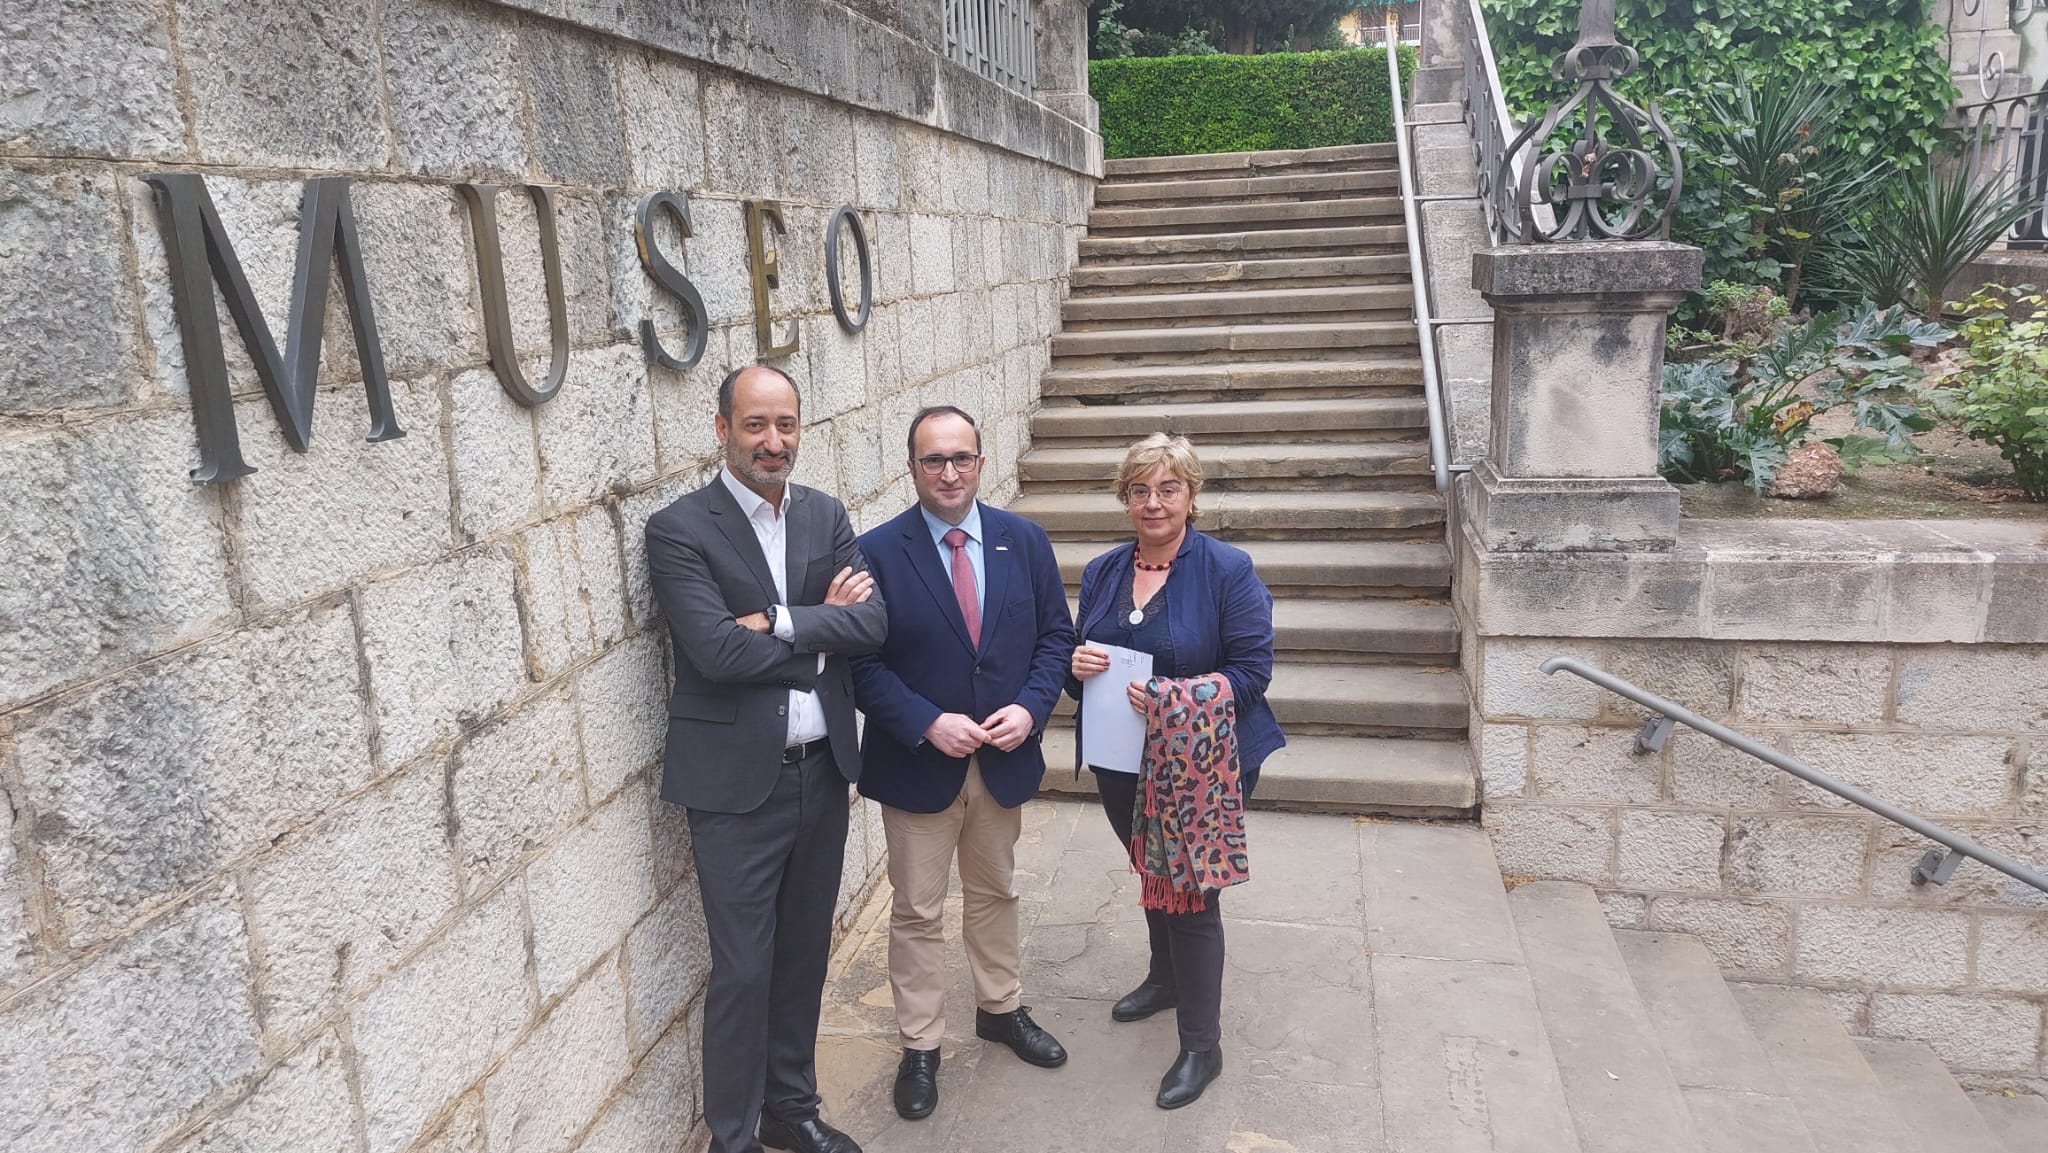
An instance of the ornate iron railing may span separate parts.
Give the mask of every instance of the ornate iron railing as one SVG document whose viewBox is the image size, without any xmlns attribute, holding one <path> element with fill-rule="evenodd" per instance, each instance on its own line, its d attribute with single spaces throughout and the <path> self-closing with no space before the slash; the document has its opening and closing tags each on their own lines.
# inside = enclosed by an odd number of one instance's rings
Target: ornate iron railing
<svg viewBox="0 0 2048 1153">
<path fill-rule="evenodd" d="M 2048 87 L 2029 95 L 2005 98 L 1958 108 L 1964 135 L 1964 162 L 1969 170 L 1994 187 L 2016 191 L 2029 199 L 2033 210 L 2008 233 L 2007 243 L 2011 248 L 2048 249 Z"/>
<path fill-rule="evenodd" d="M 945 46 L 948 57 L 981 75 L 1025 96 L 1035 91 L 1036 31 L 1032 0 L 945 0 L 943 12 Z"/>
<path fill-rule="evenodd" d="M 1462 107 L 1475 152 L 1479 196 L 1489 234 L 1494 244 L 1508 244 L 1514 231 L 1512 223 L 1517 217 L 1513 192 L 1520 182 L 1520 161 L 1506 157 L 1506 142 L 1518 135 L 1506 106 L 1480 0 L 1464 0 L 1469 14 L 1464 26 Z M 1499 178 L 1505 172 L 1510 178 Z"/>
<path fill-rule="evenodd" d="M 1913 868 L 1912 880 L 1915 885 L 1946 884 L 1963 858 L 1974 859 L 2042 892 L 2048 892 L 2048 875 L 1893 805 L 1865 791 L 1812 768 L 1785 753 L 1704 718 L 1672 702 L 1577 659 L 1559 656 L 1544 660 L 1539 667 L 1545 673 L 1569 672 L 1652 711 L 1636 740 L 1636 753 L 1645 754 L 1660 750 L 1677 724 L 1682 724 L 1936 842 Z"/>
<path fill-rule="evenodd" d="M 1552 77 L 1572 83 L 1573 91 L 1517 133 L 1507 112 L 1480 0 L 1467 0 L 1464 109 L 1479 163 L 1480 196 L 1495 243 L 1665 239 L 1680 196 L 1683 172 L 1677 141 L 1655 106 L 1639 109 L 1613 86 L 1637 67 L 1638 53 L 1615 40 L 1615 0 L 1583 0 L 1579 40 L 1554 63 Z"/>
</svg>

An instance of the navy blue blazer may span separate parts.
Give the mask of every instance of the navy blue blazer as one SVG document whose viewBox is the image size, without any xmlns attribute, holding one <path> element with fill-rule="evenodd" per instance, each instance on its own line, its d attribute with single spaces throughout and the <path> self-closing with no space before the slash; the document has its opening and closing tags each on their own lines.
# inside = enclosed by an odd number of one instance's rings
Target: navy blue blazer
<svg viewBox="0 0 2048 1153">
<path fill-rule="evenodd" d="M 949 577 L 918 505 L 862 536 L 858 544 L 888 608 L 888 635 L 879 653 L 851 658 L 856 702 L 865 715 L 860 793 L 902 811 L 939 813 L 961 795 L 968 759 L 948 757 L 924 740 L 924 733 L 943 712 L 961 713 L 979 722 L 1006 705 L 1021 704 L 1033 717 L 1033 733 L 1009 753 L 987 745 L 977 753 L 985 786 L 1000 805 L 1013 809 L 1038 792 L 1045 768 L 1040 736 L 1067 678 L 1075 641 L 1071 617 L 1051 544 L 1043 529 L 1022 517 L 982 504 L 980 508 L 984 576 L 982 644 L 971 644 Z"/>
<path fill-rule="evenodd" d="M 1234 695 L 1243 792 L 1251 794 L 1264 759 L 1287 742 L 1265 696 L 1272 674 L 1274 646 L 1271 593 L 1257 575 L 1249 554 L 1189 527 L 1167 578 L 1168 624 L 1181 676 L 1220 672 L 1230 681 Z M 1091 561 L 1084 570 L 1078 601 L 1078 636 L 1082 644 L 1107 615 L 1120 595 L 1116 583 L 1128 570 L 1135 541 L 1119 545 Z M 1079 700 L 1081 684 L 1069 674 L 1068 691 Z M 1080 765 L 1079 717 L 1077 713 L 1075 751 L 1077 771 Z"/>
</svg>

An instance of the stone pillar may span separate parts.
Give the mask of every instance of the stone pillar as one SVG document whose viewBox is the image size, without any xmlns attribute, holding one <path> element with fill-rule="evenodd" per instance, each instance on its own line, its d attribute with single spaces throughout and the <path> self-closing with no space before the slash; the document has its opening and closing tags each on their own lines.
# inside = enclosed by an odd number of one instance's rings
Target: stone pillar
<svg viewBox="0 0 2048 1153">
<path fill-rule="evenodd" d="M 1099 109 L 1089 90 L 1088 47 L 1092 35 L 1087 0 L 1037 0 L 1035 8 L 1037 62 L 1036 100 L 1062 116 L 1094 132 L 1099 132 Z"/>
<path fill-rule="evenodd" d="M 1490 444 L 1470 492 L 1472 522 L 1483 547 L 1493 552 L 1668 550 L 1677 536 L 1678 491 L 1655 474 L 1663 351 L 1669 314 L 1701 280 L 1702 252 L 1693 246 L 1638 241 L 1519 245 L 1483 249 L 1474 255 L 1474 284 L 1494 309 Z"/>
</svg>

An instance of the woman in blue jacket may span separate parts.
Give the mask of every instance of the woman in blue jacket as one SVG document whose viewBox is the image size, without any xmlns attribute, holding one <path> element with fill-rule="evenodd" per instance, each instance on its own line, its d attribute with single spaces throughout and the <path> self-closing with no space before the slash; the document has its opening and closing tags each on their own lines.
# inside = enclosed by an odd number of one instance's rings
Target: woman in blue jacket
<svg viewBox="0 0 2048 1153">
<path fill-rule="evenodd" d="M 1185 678 L 1220 672 L 1229 682 L 1234 700 L 1242 793 L 1249 798 L 1263 760 L 1286 741 L 1265 698 L 1273 663 L 1272 598 L 1245 552 L 1194 529 L 1203 470 L 1187 439 L 1161 433 L 1132 445 L 1117 474 L 1116 488 L 1137 536 L 1094 559 L 1083 572 L 1077 614 L 1079 645 L 1072 658 L 1069 692 L 1079 699 L 1081 682 L 1108 669 L 1108 654 L 1094 645 L 1110 644 L 1151 653 L 1154 677 Z M 1181 914 L 1146 909 L 1151 951 L 1149 974 L 1111 1010 L 1115 1021 L 1139 1021 L 1167 1008 L 1177 1008 L 1181 1053 L 1162 1080 L 1156 1104 L 1169 1110 L 1194 1102 L 1221 1071 L 1220 1005 L 1225 943 L 1216 894 L 1211 893 L 1199 911 Z M 1139 777 L 1092 766 L 1107 817 L 1121 845 L 1131 845 Z M 1135 683 L 1127 690 L 1133 709 L 1144 712 L 1143 685 Z"/>
</svg>

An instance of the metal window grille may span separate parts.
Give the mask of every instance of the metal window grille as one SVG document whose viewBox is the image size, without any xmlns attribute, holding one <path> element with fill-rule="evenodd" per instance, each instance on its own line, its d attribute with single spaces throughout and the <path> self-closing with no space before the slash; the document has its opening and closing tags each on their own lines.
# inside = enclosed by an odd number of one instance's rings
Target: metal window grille
<svg viewBox="0 0 2048 1153">
<path fill-rule="evenodd" d="M 1036 43 L 1032 0 L 945 0 L 944 21 L 947 54 L 951 59 L 989 79 L 1023 95 L 1032 95 L 1035 88 Z"/>
</svg>

